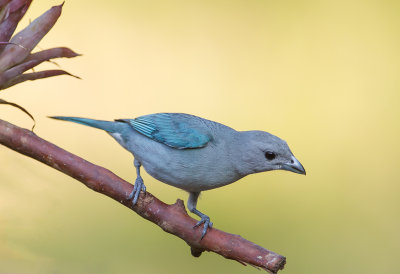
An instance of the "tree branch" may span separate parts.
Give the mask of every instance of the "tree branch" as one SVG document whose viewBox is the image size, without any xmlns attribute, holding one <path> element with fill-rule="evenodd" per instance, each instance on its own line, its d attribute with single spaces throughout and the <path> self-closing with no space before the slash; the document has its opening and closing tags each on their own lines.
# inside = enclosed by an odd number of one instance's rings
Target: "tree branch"
<svg viewBox="0 0 400 274">
<path fill-rule="evenodd" d="M 132 208 L 132 202 L 126 199 L 133 189 L 133 185 L 121 179 L 107 169 L 95 165 L 56 146 L 39 137 L 32 132 L 18 127 L 0 119 L 0 143 L 19 153 L 35 159 L 72 177 L 81 182 L 89 188 L 95 191 L 108 196 L 131 209 L 144 218 L 158 225 L 165 231 L 182 239 L 191 247 L 192 255 L 198 257 L 205 251 L 211 251 L 221 255 L 225 258 L 235 260 L 243 264 L 248 264 L 265 270 L 271 273 L 275 273 L 283 268 L 286 260 L 283 256 L 267 250 L 239 236 L 227 233 L 214 228 L 209 229 L 205 237 L 200 241 L 202 228 L 192 229 L 196 221 L 188 215 L 181 200 L 172 205 L 167 205 L 149 193 L 141 193 L 137 204 Z"/>
</svg>

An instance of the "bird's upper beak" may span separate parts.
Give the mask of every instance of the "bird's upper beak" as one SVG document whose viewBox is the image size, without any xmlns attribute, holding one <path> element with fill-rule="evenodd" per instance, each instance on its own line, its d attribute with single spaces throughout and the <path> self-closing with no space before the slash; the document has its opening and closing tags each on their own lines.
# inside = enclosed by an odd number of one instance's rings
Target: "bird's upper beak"
<svg viewBox="0 0 400 274">
<path fill-rule="evenodd" d="M 281 169 L 284 170 L 290 171 L 292 172 L 306 175 L 306 172 L 304 168 L 300 162 L 293 156 L 292 156 L 290 161 L 287 163 L 282 164 L 282 165 Z"/>
</svg>

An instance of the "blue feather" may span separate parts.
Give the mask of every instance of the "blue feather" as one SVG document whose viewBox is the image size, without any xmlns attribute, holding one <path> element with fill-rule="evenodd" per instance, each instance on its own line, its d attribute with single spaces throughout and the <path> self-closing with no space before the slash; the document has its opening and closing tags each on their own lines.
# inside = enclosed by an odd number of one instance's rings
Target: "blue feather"
<svg viewBox="0 0 400 274">
<path fill-rule="evenodd" d="M 67 121 L 73 122 L 92 127 L 104 130 L 111 133 L 116 132 L 117 132 L 121 129 L 119 124 L 114 122 L 98 120 L 85 118 L 76 117 L 56 116 L 51 116 L 53 117 L 48 117 L 50 118 Z"/>
<path fill-rule="evenodd" d="M 128 123 L 138 132 L 152 139 L 169 146 L 177 149 L 200 148 L 206 146 L 210 139 L 210 137 L 190 122 L 193 118 L 193 116 L 188 116 L 180 114 L 166 113 L 159 113 L 157 114 L 152 114 L 143 116 L 133 119 L 124 119 L 120 120 Z"/>
</svg>

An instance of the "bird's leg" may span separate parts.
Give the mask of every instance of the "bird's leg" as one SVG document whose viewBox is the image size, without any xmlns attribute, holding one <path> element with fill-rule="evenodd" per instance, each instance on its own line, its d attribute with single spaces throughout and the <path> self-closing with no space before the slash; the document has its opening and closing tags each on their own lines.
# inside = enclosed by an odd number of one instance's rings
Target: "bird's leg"
<svg viewBox="0 0 400 274">
<path fill-rule="evenodd" d="M 141 191 L 142 189 L 144 193 L 146 192 L 146 188 L 144 184 L 144 182 L 141 176 L 140 175 L 140 171 L 141 163 L 137 160 L 135 158 L 134 163 L 134 165 L 136 169 L 137 177 L 135 181 L 134 188 L 133 190 L 128 197 L 128 199 L 132 199 L 133 197 L 132 203 L 133 207 L 135 205 L 138 199 L 138 198 Z"/>
<path fill-rule="evenodd" d="M 190 192 L 189 198 L 188 201 L 188 208 L 191 212 L 195 214 L 201 218 L 201 220 L 195 224 L 194 229 L 204 223 L 203 228 L 201 239 L 206 235 L 207 231 L 207 229 L 212 227 L 213 223 L 210 220 L 209 216 L 206 215 L 196 209 L 197 202 L 200 192 Z"/>
</svg>

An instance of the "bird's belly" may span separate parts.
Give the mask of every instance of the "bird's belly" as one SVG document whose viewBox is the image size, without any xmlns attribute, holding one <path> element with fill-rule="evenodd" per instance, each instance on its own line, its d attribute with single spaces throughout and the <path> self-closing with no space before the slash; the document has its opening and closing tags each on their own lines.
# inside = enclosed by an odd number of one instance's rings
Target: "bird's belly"
<svg viewBox="0 0 400 274">
<path fill-rule="evenodd" d="M 231 164 L 223 161 L 214 153 L 212 153 L 204 148 L 200 149 L 180 150 L 167 148 L 168 153 L 164 154 L 156 150 L 152 156 L 148 154 L 141 157 L 140 161 L 148 174 L 160 181 L 178 188 L 188 191 L 194 192 L 207 190 L 223 186 L 231 183 L 241 178 L 231 166 Z"/>
<path fill-rule="evenodd" d="M 148 174 L 160 181 L 175 187 L 191 192 L 197 192 L 220 187 L 232 183 L 241 178 L 226 170 L 223 172 L 217 172 L 211 169 L 207 169 L 203 166 L 199 166 L 193 165 L 193 167 L 187 167 L 183 168 L 179 166 L 175 166 L 174 163 L 170 163 L 166 166 L 162 166 L 154 164 L 149 165 L 145 162 L 142 162 L 143 166 Z"/>
</svg>

